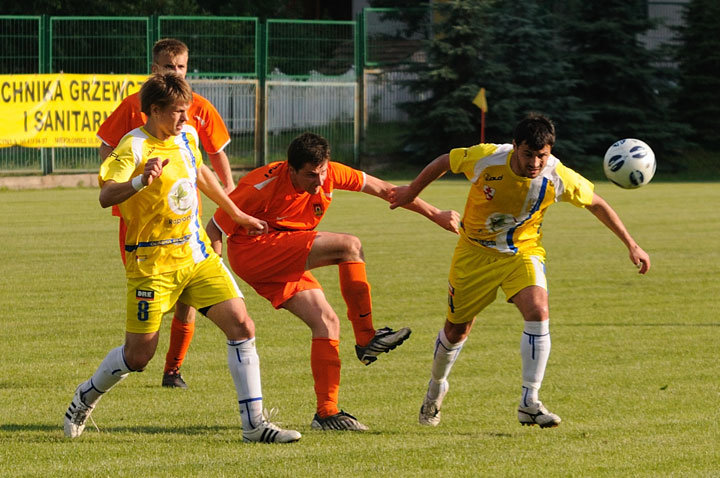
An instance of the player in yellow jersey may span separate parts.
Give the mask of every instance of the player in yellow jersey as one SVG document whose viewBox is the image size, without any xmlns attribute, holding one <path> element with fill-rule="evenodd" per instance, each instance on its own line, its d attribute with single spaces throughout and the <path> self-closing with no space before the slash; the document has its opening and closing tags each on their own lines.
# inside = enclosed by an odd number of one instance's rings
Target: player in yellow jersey
<svg viewBox="0 0 720 478">
<path fill-rule="evenodd" d="M 146 124 L 128 133 L 101 166 L 99 175 L 101 207 L 118 205 L 127 229 L 125 240 L 127 289 L 127 306 L 125 343 L 109 352 L 92 377 L 78 386 L 65 416 L 64 425 L 65 435 L 74 439 L 82 434 L 86 421 L 101 397 L 132 372 L 143 370 L 156 351 L 162 315 L 179 300 L 199 310 L 220 328 L 227 338 L 228 363 L 238 396 L 244 441 L 265 442 L 292 442 L 300 439 L 300 434 L 293 430 L 284 430 L 269 422 L 263 412 L 259 362 L 255 346 L 254 323 L 248 315 L 240 292 L 234 280 L 212 247 L 205 231 L 199 222 L 198 188 L 252 234 L 267 233 L 267 223 L 244 213 L 230 200 L 210 170 L 202 163 L 196 131 L 187 125 L 187 111 L 192 99 L 191 88 L 183 78 L 173 73 L 152 75 L 143 85 L 140 92 L 142 110 L 148 117 Z"/>
<path fill-rule="evenodd" d="M 230 141 L 229 133 L 219 113 L 209 101 L 196 93 L 193 93 L 193 101 L 187 112 L 187 124 L 195 129 L 212 167 L 228 193 L 233 189 L 233 180 L 228 158 L 224 149 Z M 195 310 L 181 302 L 177 302 L 170 329 L 170 338 L 161 385 L 167 387 L 188 388 L 180 372 L 180 368 L 184 360 L 194 334 Z M 118 146 L 121 139 L 129 132 L 143 125 L 148 117 L 141 111 L 139 93 L 134 93 L 124 99 L 99 128 L 97 135 L 102 142 L 99 151 L 102 161 Z M 171 38 L 157 40 L 152 49 L 152 61 L 151 69 L 153 73 L 175 73 L 184 78 L 188 70 L 189 50 L 186 44 L 179 40 Z M 126 226 L 120 216 L 119 229 L 119 240 L 123 263 L 125 262 L 125 246 Z M 117 207 L 112 207 L 112 215 L 121 216 Z"/>
<path fill-rule="evenodd" d="M 541 244 L 541 226 L 546 209 L 555 202 L 562 201 L 588 209 L 628 247 L 631 262 L 644 274 L 650 269 L 650 257 L 633 239 L 614 210 L 596 193 L 592 183 L 564 165 L 550 153 L 556 139 L 553 122 L 541 115 L 529 115 L 515 127 L 512 145 L 481 144 L 468 148 L 454 149 L 431 162 L 410 185 L 394 188 L 390 195 L 391 207 L 395 208 L 411 201 L 429 184 L 449 170 L 464 174 L 472 182 L 461 224 L 460 236 L 452 261 L 449 277 L 447 318 L 437 337 L 430 381 L 419 415 L 420 424 L 435 426 L 439 424 L 441 403 L 448 390 L 447 378 L 478 314 L 495 300 L 498 289 L 502 288 L 508 301 L 516 305 L 525 321 L 521 343 L 522 371 L 522 394 L 518 410 L 520 424 L 555 428 L 561 421 L 560 417 L 548 411 L 538 397 L 550 350 L 548 295 L 545 273 L 545 251 Z"/>
</svg>

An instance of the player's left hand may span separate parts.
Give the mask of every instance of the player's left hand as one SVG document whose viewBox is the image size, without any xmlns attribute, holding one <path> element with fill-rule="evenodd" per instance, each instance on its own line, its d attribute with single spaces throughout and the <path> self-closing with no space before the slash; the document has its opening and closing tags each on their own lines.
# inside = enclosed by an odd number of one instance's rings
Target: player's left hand
<svg viewBox="0 0 720 478">
<path fill-rule="evenodd" d="M 647 273 L 651 265 L 649 256 L 639 245 L 635 244 L 630 250 L 630 260 L 638 267 L 638 271 L 641 275 Z"/>
<path fill-rule="evenodd" d="M 440 211 L 438 215 L 433 218 L 434 222 L 445 229 L 456 234 L 459 234 L 459 229 L 461 217 L 457 211 L 451 210 L 444 210 Z"/>
<path fill-rule="evenodd" d="M 412 191 L 409 185 L 399 186 L 394 187 L 389 191 L 388 196 L 388 200 L 390 203 L 390 209 L 395 209 L 402 206 L 406 205 L 412 202 L 416 197 L 416 196 Z"/>
</svg>

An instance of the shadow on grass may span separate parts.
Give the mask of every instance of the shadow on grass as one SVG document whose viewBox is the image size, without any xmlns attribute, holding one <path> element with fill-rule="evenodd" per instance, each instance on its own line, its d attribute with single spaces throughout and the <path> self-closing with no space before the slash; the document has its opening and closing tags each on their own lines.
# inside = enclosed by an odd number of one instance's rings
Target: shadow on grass
<svg viewBox="0 0 720 478">
<path fill-rule="evenodd" d="M 194 426 L 167 427 L 145 426 L 102 427 L 99 434 L 124 434 L 122 433 L 157 435 L 172 435 L 195 436 L 218 434 L 237 433 L 241 437 L 242 430 L 240 426 L 204 426 L 200 425 Z M 54 434 L 58 433 L 62 433 L 62 424 L 17 424 L 7 423 L 0 426 L 0 433 L 29 433 L 38 432 Z M 88 425 L 83 436 L 90 435 L 98 435 L 98 432 L 92 427 L 92 423 Z"/>
</svg>

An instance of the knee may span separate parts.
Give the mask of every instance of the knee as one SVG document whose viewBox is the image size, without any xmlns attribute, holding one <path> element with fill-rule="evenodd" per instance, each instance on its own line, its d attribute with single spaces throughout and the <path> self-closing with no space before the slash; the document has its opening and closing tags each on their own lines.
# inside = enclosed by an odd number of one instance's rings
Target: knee
<svg viewBox="0 0 720 478">
<path fill-rule="evenodd" d="M 326 337 L 333 339 L 338 339 L 340 332 L 340 323 L 338 315 L 331 311 L 323 314 L 316 330 L 313 330 L 313 336 Z"/>
<path fill-rule="evenodd" d="M 154 350 L 135 348 L 130 348 L 126 346 L 124 352 L 124 358 L 127 366 L 134 371 L 143 371 L 154 355 Z"/>
<path fill-rule="evenodd" d="M 195 320 L 195 309 L 187 305 L 180 302 L 176 302 L 175 311 L 173 319 L 178 321 L 184 324 L 192 324 Z"/>
<path fill-rule="evenodd" d="M 355 236 L 350 235 L 346 235 L 344 242 L 344 250 L 343 250 L 346 261 L 364 261 L 364 253 L 362 248 L 362 244 L 359 238 Z"/>
<path fill-rule="evenodd" d="M 546 320 L 549 318 L 549 310 L 547 306 L 537 306 L 523 314 L 524 321 L 536 321 L 538 322 Z"/>
<path fill-rule="evenodd" d="M 469 334 L 472 327 L 473 321 L 465 323 L 457 324 L 446 321 L 444 329 L 445 336 L 451 344 L 457 344 L 461 342 L 467 338 Z"/>
<path fill-rule="evenodd" d="M 255 336 L 255 327 L 254 322 L 247 313 L 242 314 L 236 314 L 232 322 L 231 329 L 226 335 L 229 340 L 244 340 Z"/>
</svg>

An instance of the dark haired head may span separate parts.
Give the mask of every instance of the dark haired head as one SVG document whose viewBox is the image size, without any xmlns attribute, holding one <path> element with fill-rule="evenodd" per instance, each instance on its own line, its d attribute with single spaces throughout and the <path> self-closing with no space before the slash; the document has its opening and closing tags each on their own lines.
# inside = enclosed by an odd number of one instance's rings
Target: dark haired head
<svg viewBox="0 0 720 478">
<path fill-rule="evenodd" d="M 531 113 L 516 126 L 513 133 L 513 139 L 518 146 L 525 142 L 531 150 L 538 151 L 547 145 L 553 147 L 555 142 L 555 127 L 552 121 L 548 118 L 539 114 Z"/>
<path fill-rule="evenodd" d="M 141 111 L 149 116 L 151 111 L 151 106 L 156 105 L 163 109 L 172 104 L 182 101 L 189 104 L 193 101 L 191 86 L 181 77 L 174 73 L 167 73 L 165 74 L 153 74 L 144 82 L 140 90 Z"/>
<path fill-rule="evenodd" d="M 298 172 L 305 164 L 310 163 L 314 166 L 319 165 L 330 158 L 330 147 L 328 141 L 322 136 L 310 132 L 306 132 L 293 139 L 288 148 L 287 155 L 288 161 L 290 166 Z"/>
</svg>

